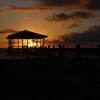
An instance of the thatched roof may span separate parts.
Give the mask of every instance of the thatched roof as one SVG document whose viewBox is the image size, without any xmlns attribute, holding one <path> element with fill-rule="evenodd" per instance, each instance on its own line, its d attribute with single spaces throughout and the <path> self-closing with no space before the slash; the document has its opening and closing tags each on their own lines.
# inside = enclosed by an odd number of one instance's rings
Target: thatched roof
<svg viewBox="0 0 100 100">
<path fill-rule="evenodd" d="M 11 35 L 9 35 L 8 34 L 7 39 L 38 39 L 47 38 L 48 36 L 37 33 L 25 30 L 23 31 L 22 31 L 15 33 Z"/>
</svg>

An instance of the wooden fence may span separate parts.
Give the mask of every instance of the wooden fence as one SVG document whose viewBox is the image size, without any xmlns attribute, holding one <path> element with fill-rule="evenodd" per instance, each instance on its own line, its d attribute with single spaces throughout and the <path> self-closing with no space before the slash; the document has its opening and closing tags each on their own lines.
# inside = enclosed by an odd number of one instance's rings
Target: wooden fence
<svg viewBox="0 0 100 100">
<path fill-rule="evenodd" d="M 77 43 L 76 48 L 65 48 L 65 46 L 63 45 L 59 45 L 58 48 L 53 45 L 52 48 L 49 44 L 47 47 L 33 48 L 8 48 L 8 53 L 13 54 L 13 53 L 17 53 L 22 54 L 22 53 L 27 54 L 39 55 L 52 56 L 67 56 L 73 53 L 75 53 L 77 57 L 81 57 L 81 54 L 94 55 L 99 56 L 100 58 L 100 45 L 97 45 L 97 48 L 81 48 L 79 43 L 78 45 Z"/>
</svg>

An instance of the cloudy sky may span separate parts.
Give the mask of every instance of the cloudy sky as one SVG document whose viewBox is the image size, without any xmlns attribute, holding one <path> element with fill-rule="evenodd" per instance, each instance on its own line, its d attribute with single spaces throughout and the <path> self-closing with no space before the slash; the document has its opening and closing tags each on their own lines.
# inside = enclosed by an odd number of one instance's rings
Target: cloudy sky
<svg viewBox="0 0 100 100">
<path fill-rule="evenodd" d="M 7 43 L 6 39 L 7 35 L 11 34 L 17 31 L 24 30 L 28 30 L 40 33 L 45 34 L 49 36 L 48 40 L 60 40 L 64 42 L 62 43 L 73 42 L 85 42 L 83 41 L 90 42 L 98 42 L 100 41 L 100 37 L 99 33 L 100 29 L 100 0 L 0 0 L 0 47 L 7 47 Z"/>
</svg>

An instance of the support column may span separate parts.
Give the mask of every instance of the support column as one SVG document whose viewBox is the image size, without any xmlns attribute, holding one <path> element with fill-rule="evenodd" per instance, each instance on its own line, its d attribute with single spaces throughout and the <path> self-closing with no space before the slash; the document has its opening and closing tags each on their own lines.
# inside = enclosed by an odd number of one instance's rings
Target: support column
<svg viewBox="0 0 100 100">
<path fill-rule="evenodd" d="M 44 46 L 45 43 L 44 42 L 44 37 L 43 40 L 43 48 Z"/>
<path fill-rule="evenodd" d="M 41 43 L 41 38 L 40 41 L 40 48 L 42 46 Z"/>
<path fill-rule="evenodd" d="M 37 47 L 37 38 L 36 40 L 36 49 Z"/>
<path fill-rule="evenodd" d="M 12 48 L 12 40 L 10 38 L 8 41 L 8 47 Z"/>
<path fill-rule="evenodd" d="M 22 49 L 23 47 L 23 38 L 22 40 Z"/>
<path fill-rule="evenodd" d="M 19 47 L 19 38 L 18 40 L 18 49 Z"/>
<path fill-rule="evenodd" d="M 27 40 L 27 49 L 28 47 L 28 38 Z"/>
<path fill-rule="evenodd" d="M 14 48 L 14 39 L 12 39 L 12 48 Z"/>
<path fill-rule="evenodd" d="M 34 47 L 34 38 L 33 40 L 33 49 Z"/>
<path fill-rule="evenodd" d="M 38 42 L 39 42 L 37 38 L 37 48 L 38 46 Z"/>
</svg>

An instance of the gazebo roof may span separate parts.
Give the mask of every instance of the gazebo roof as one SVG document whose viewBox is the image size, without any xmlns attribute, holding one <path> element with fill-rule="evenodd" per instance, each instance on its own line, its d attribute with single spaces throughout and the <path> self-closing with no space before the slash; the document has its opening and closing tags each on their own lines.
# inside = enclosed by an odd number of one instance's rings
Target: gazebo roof
<svg viewBox="0 0 100 100">
<path fill-rule="evenodd" d="M 11 35 L 9 35 L 8 34 L 7 39 L 38 39 L 47 38 L 48 36 L 37 33 L 25 30 L 23 31 L 17 32 Z"/>
</svg>

